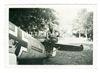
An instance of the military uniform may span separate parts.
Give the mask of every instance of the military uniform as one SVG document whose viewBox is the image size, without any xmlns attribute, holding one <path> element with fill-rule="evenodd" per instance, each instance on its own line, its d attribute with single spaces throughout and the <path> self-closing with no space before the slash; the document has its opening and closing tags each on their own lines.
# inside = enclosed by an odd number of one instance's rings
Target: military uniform
<svg viewBox="0 0 100 73">
<path fill-rule="evenodd" d="M 52 32 L 48 31 L 47 32 L 47 39 L 44 41 L 46 50 L 47 52 L 47 56 L 50 57 L 52 56 L 53 50 L 53 49 L 55 45 L 58 41 L 58 39 L 55 34 L 57 32 L 53 30 Z"/>
</svg>

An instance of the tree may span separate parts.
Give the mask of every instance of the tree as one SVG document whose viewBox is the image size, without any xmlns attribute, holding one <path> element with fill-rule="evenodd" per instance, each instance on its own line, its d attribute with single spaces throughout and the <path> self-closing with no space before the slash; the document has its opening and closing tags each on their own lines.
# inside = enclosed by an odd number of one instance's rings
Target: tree
<svg viewBox="0 0 100 73">
<path fill-rule="evenodd" d="M 75 18 L 73 26 L 74 28 L 72 29 L 77 30 L 80 32 L 78 33 L 83 32 L 84 32 L 86 37 L 90 38 L 89 37 L 89 35 L 92 35 L 91 37 L 93 37 L 93 16 L 93 12 L 88 12 L 87 9 L 84 9 L 80 10 L 80 11 L 77 15 L 76 20 Z"/>
<path fill-rule="evenodd" d="M 45 26 L 46 24 L 47 26 L 48 22 L 52 22 L 57 24 L 58 26 L 59 22 L 58 24 L 57 19 L 55 15 L 54 14 L 55 11 L 53 9 L 47 8 L 10 8 L 9 11 L 9 21 L 13 23 L 25 31 L 29 32 L 33 32 L 34 29 L 41 30 L 45 30 L 46 29 Z"/>
</svg>

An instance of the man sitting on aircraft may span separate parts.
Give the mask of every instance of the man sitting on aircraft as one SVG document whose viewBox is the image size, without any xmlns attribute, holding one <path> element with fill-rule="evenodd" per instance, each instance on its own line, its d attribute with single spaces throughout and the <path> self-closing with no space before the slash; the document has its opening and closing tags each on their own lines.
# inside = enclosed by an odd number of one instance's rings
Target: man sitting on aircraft
<svg viewBox="0 0 100 73">
<path fill-rule="evenodd" d="M 58 39 L 56 35 L 56 31 L 53 29 L 53 25 L 51 24 L 49 24 L 49 30 L 47 32 L 46 36 L 46 40 L 43 42 L 45 42 L 46 52 L 47 50 L 47 55 L 48 57 L 52 57 L 53 49 L 55 45 L 58 41 Z"/>
</svg>

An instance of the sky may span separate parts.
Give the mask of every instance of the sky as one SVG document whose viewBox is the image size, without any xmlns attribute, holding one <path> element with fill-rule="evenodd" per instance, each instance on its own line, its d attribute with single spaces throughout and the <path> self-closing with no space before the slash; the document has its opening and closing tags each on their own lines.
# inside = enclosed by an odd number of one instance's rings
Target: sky
<svg viewBox="0 0 100 73">
<path fill-rule="evenodd" d="M 56 12 L 56 16 L 59 18 L 60 26 L 59 25 L 60 29 L 63 29 L 64 31 L 64 29 L 69 31 L 70 32 L 72 28 L 72 26 L 70 25 L 72 21 L 76 18 L 77 14 L 80 10 L 84 8 L 88 10 L 87 11 L 91 12 L 90 11 L 96 12 L 95 11 L 95 5 L 60 5 L 56 6 L 52 6 L 52 7 Z"/>
<path fill-rule="evenodd" d="M 65 4 L 67 5 L 61 4 L 57 4 L 51 5 L 53 4 L 49 5 L 32 5 L 34 6 L 30 5 L 22 6 L 24 8 L 31 8 L 29 7 L 34 8 L 51 8 L 55 10 L 56 12 L 56 16 L 60 19 L 58 20 L 60 24 L 59 28 L 61 29 L 65 29 L 70 30 L 72 29 L 71 23 L 73 20 L 73 18 L 74 20 L 77 14 L 81 9 L 85 8 L 89 11 L 97 12 L 96 11 L 96 5 L 90 4 L 92 5 L 86 4 L 88 5 L 82 4 L 75 4 L 77 5 L 73 4 Z M 16 7 L 18 8 L 22 7 L 20 6 L 20 5 Z M 12 6 L 15 7 L 17 6 Z"/>
<path fill-rule="evenodd" d="M 64 30 L 68 30 L 66 31 L 71 32 L 72 26 L 71 25 L 72 21 L 76 18 L 77 14 L 80 10 L 84 8 L 88 10 L 86 11 L 93 11 L 93 13 L 96 12 L 96 5 L 91 4 L 91 5 L 86 4 L 88 5 L 82 4 L 84 5 L 80 4 L 81 5 L 77 4 L 78 5 L 72 4 L 74 5 L 69 4 L 63 5 L 65 4 L 60 5 L 62 4 L 55 5 L 57 4 L 53 5 L 37 5 L 29 6 L 31 5 L 27 6 L 23 6 L 24 9 L 24 7 L 27 8 L 31 8 L 29 7 L 34 8 L 51 8 L 55 10 L 56 12 L 56 16 L 60 19 L 58 20 L 60 24 L 60 25 L 58 29 Z M 20 6 L 18 7 L 16 8 L 18 8 L 22 7 Z M 13 7 L 14 7 L 14 6 L 13 5 Z M 16 7 L 16 6 L 15 5 L 15 7 Z"/>
</svg>

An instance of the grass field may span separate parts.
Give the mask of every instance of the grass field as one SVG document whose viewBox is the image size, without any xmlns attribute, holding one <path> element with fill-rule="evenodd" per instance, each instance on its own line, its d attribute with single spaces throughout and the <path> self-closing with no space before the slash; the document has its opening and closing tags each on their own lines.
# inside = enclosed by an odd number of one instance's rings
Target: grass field
<svg viewBox="0 0 100 73">
<path fill-rule="evenodd" d="M 57 54 L 54 58 L 52 58 L 46 59 L 43 64 L 46 65 L 92 65 L 93 63 L 93 45 L 91 44 L 84 44 L 83 47 L 84 45 L 84 50 L 82 51 L 59 51 L 58 49 Z"/>
<path fill-rule="evenodd" d="M 30 60 L 29 62 L 24 65 L 28 65 L 26 64 L 31 65 L 92 65 L 93 63 L 93 45 L 91 44 L 83 44 L 84 50 L 82 51 L 65 51 L 57 50 L 57 53 L 55 57 L 41 60 L 41 59 L 34 61 L 35 60 Z M 23 63 L 25 61 L 24 59 Z"/>
<path fill-rule="evenodd" d="M 65 51 L 57 50 L 57 53 L 55 57 L 46 59 L 43 61 L 43 65 L 92 65 L 93 63 L 93 46 L 92 42 L 88 42 L 83 40 L 84 39 L 74 38 L 66 38 L 64 39 L 65 38 L 60 39 L 59 43 L 60 42 L 61 43 L 67 44 L 70 43 L 74 43 L 70 45 L 72 45 L 79 44 L 77 45 L 82 44 L 83 44 L 84 49 L 82 50 L 84 51 Z M 68 41 L 63 41 L 66 40 Z"/>
</svg>

